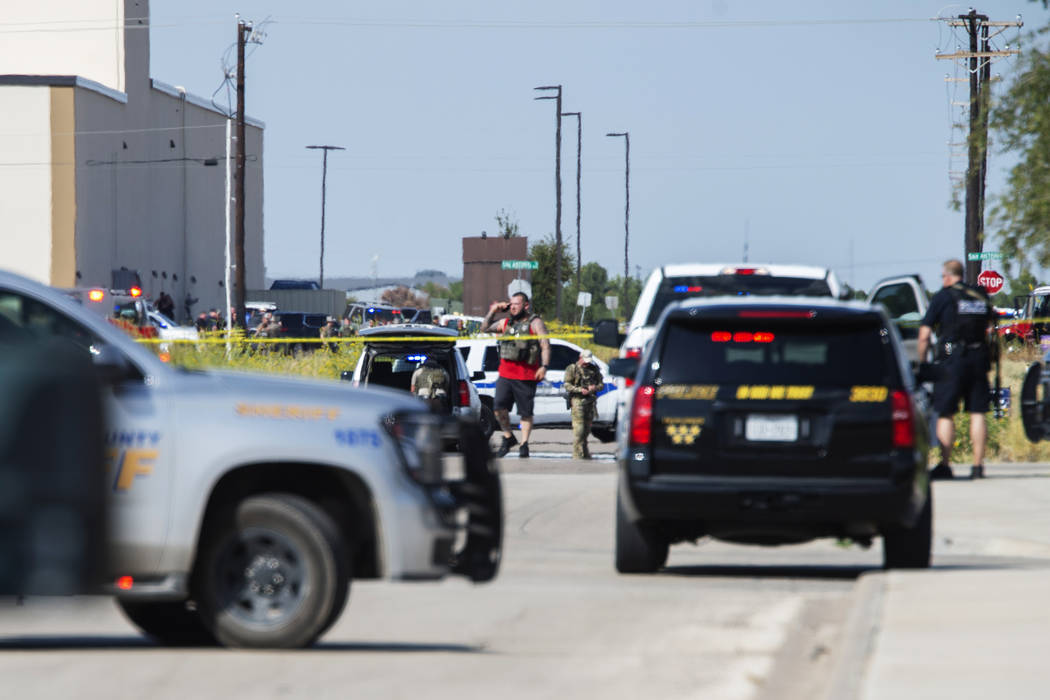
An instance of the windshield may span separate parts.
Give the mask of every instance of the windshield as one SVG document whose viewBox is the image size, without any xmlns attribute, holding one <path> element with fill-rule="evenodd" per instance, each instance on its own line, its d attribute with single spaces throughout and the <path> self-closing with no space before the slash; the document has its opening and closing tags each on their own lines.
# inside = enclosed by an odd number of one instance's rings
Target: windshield
<svg viewBox="0 0 1050 700">
<path fill-rule="evenodd" d="M 820 279 L 753 274 L 749 275 L 679 276 L 663 278 L 657 291 L 645 325 L 654 325 L 667 305 L 674 301 L 695 297 L 762 295 L 815 296 L 828 297 L 832 295 L 826 280 Z"/>
<path fill-rule="evenodd" d="M 882 334 L 880 324 L 870 319 L 831 324 L 808 321 L 804 323 L 760 322 L 732 319 L 725 321 L 709 321 L 704 323 L 674 322 L 668 328 L 659 362 L 658 377 L 663 384 L 775 384 L 841 386 L 866 385 L 894 385 L 894 365 L 888 337 Z"/>
</svg>

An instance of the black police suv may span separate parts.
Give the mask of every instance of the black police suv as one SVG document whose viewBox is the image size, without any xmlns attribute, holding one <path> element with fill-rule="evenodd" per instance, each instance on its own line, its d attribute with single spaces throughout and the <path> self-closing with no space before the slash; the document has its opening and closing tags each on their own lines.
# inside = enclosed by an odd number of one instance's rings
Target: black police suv
<svg viewBox="0 0 1050 700">
<path fill-rule="evenodd" d="M 799 543 L 822 537 L 849 538 L 866 544 L 881 535 L 887 568 L 928 568 L 932 535 L 932 501 L 927 474 L 928 435 L 924 396 L 917 394 L 898 332 L 881 306 L 816 298 L 689 299 L 669 306 L 659 320 L 653 340 L 642 358 L 618 358 L 610 364 L 612 373 L 636 379 L 628 411 L 620 427 L 615 564 L 619 572 L 652 573 L 665 564 L 670 544 L 707 536 L 731 542 L 764 545 Z"/>
</svg>

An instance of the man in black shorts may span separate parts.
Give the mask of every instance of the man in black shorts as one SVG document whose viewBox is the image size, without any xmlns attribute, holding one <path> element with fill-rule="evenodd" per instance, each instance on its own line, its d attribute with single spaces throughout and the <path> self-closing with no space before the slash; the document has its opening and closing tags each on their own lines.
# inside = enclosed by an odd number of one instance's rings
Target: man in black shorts
<svg viewBox="0 0 1050 700">
<path fill-rule="evenodd" d="M 494 398 L 494 413 L 504 435 L 497 455 L 502 458 L 518 442 L 511 429 L 509 411 L 515 403 L 521 420 L 522 438 L 518 457 L 529 458 L 528 442 L 532 428 L 534 399 L 538 382 L 544 379 L 550 360 L 550 348 L 545 324 L 539 316 L 531 313 L 528 296 L 519 291 L 506 302 L 493 302 L 482 324 L 485 331 L 502 334 L 499 343 L 500 363 Z M 495 314 L 509 310 L 510 317 L 493 323 Z"/>
<path fill-rule="evenodd" d="M 985 414 L 990 409 L 990 390 L 987 374 L 990 368 L 991 356 L 988 340 L 988 330 L 995 317 L 994 309 L 984 289 L 963 284 L 963 264 L 955 259 L 944 263 L 942 271 L 942 288 L 933 297 L 919 330 L 918 347 L 920 359 L 924 360 L 930 347 L 932 329 L 936 327 L 938 335 L 935 359 L 940 367 L 934 389 L 933 407 L 937 414 L 936 432 L 941 452 L 941 462 L 929 473 L 932 479 L 953 479 L 950 460 L 955 434 L 953 418 L 961 398 L 966 411 L 970 413 L 970 431 L 974 460 L 970 478 L 984 478 L 983 463 L 987 437 Z"/>
</svg>

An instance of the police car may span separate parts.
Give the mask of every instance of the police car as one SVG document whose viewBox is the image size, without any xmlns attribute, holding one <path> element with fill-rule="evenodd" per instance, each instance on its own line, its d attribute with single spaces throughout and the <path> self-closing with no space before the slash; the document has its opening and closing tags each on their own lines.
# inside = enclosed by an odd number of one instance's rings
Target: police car
<svg viewBox="0 0 1050 700">
<path fill-rule="evenodd" d="M 566 393 L 563 387 L 565 369 L 578 360 L 582 348 L 568 341 L 552 338 L 550 342 L 550 363 L 544 381 L 539 383 L 534 403 L 534 425 L 545 427 L 571 427 L 571 414 L 566 402 Z M 499 365 L 498 336 L 461 340 L 455 343 L 466 362 L 472 377 L 477 377 L 475 384 L 482 400 L 488 408 L 492 408 Z M 592 434 L 604 442 L 610 442 L 615 439 L 615 428 L 617 419 L 616 386 L 606 364 L 598 358 L 593 360 L 602 372 L 604 385 L 598 394 L 596 404 L 597 414 L 592 427 Z M 521 418 L 512 412 L 510 419 L 514 424 Z"/>
<path fill-rule="evenodd" d="M 121 331 L 60 292 L 0 270 L 0 342 L 17 342 L 23 338 L 56 338 L 89 352 L 103 382 L 108 421 L 105 437 L 111 522 L 109 587 L 130 620 L 148 634 L 165 643 L 211 643 L 247 647 L 302 647 L 310 644 L 336 622 L 346 602 L 351 579 L 438 579 L 454 573 L 482 582 L 496 576 L 503 538 L 500 480 L 477 428 L 437 417 L 408 395 L 390 390 L 348 388 L 337 383 L 229 372 L 186 371 L 168 366 Z M 464 477 L 446 478 L 440 439 L 452 430 L 463 448 Z"/>
<path fill-rule="evenodd" d="M 830 299 L 694 299 L 670 304 L 657 325 L 654 338 L 642 358 L 617 358 L 611 365 L 615 374 L 635 378 L 630 413 L 621 424 L 617 454 L 619 465 L 615 563 L 620 572 L 653 572 L 665 564 L 669 545 L 706 536 L 737 543 L 779 545 L 832 536 L 866 542 L 881 536 L 886 567 L 909 568 L 929 566 L 932 535 L 932 500 L 926 468 L 929 440 L 923 395 L 917 392 L 899 334 L 882 307 Z"/>
</svg>

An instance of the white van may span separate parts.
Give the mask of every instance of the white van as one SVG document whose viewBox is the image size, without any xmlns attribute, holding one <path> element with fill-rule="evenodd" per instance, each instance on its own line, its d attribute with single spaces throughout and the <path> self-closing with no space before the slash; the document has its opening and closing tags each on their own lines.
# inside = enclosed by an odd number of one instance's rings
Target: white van
<svg viewBox="0 0 1050 700">
<path fill-rule="evenodd" d="M 538 385 L 534 407 L 534 426 L 548 428 L 571 427 L 571 418 L 563 386 L 565 369 L 578 360 L 582 348 L 568 341 L 553 338 L 549 340 L 551 348 L 550 364 L 545 379 Z M 482 400 L 491 409 L 499 365 L 498 336 L 457 340 L 457 345 L 472 377 L 478 372 L 483 372 L 486 378 L 473 382 Z M 604 385 L 597 398 L 597 416 L 592 427 L 592 434 L 602 442 L 614 441 L 617 416 L 615 384 L 606 364 L 596 357 L 594 361 L 602 372 Z M 510 420 L 516 424 L 521 418 L 512 411 Z"/>
</svg>

